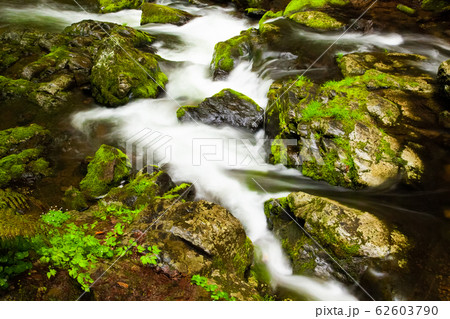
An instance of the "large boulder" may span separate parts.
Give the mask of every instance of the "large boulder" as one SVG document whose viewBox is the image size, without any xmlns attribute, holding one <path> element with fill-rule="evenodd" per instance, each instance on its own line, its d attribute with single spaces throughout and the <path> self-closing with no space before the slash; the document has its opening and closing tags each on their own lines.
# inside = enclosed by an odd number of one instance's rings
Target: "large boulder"
<svg viewBox="0 0 450 319">
<path fill-rule="evenodd" d="M 384 272 L 392 274 L 406 274 L 408 269 L 408 253 L 412 245 L 411 241 L 401 232 L 369 212 L 351 208 L 329 199 L 311 195 L 302 192 L 292 193 L 287 197 L 274 200 L 270 200 L 265 203 L 265 211 L 270 227 L 276 236 L 281 240 L 283 249 L 292 262 L 294 273 L 313 276 L 324 279 L 334 279 L 347 283 L 354 283 L 353 279 L 359 282 L 363 278 L 368 278 L 371 271 Z M 378 289 L 383 293 L 388 290 L 389 286 L 383 288 L 384 283 Z M 383 299 L 392 299 L 393 295 L 382 295 Z M 377 286 L 368 283 L 368 287 L 364 284 L 365 288 Z M 397 291 L 390 291 L 394 296 Z M 303 227 L 304 232 L 299 226 Z"/>
<path fill-rule="evenodd" d="M 450 100 L 450 60 L 449 60 L 442 62 L 441 65 L 440 64 L 437 75 L 437 79 L 440 86 L 440 89 L 444 96 L 449 100 Z"/>
<path fill-rule="evenodd" d="M 131 96 L 138 98 L 155 98 L 162 89 L 167 81 L 166 75 L 161 72 L 158 63 L 158 57 L 149 51 L 148 47 L 153 42 L 153 37 L 143 32 L 131 28 L 108 23 L 102 23 L 103 27 L 99 27 L 97 22 L 88 20 L 71 26 L 65 29 L 65 33 L 73 36 L 86 37 L 88 39 L 77 39 L 77 41 L 91 41 L 99 37 L 92 49 L 93 63 L 91 74 L 92 93 L 98 102 L 110 106 L 117 106 L 127 103 Z"/>
<path fill-rule="evenodd" d="M 227 125 L 240 128 L 244 128 L 251 131 L 255 131 L 260 128 L 263 122 L 264 112 L 253 100 L 243 94 L 230 89 L 225 89 L 211 97 L 206 99 L 197 106 L 188 106 L 182 107 L 177 111 L 177 115 L 180 121 L 184 122 L 189 121 L 198 121 L 205 124 L 218 126 Z"/>
<path fill-rule="evenodd" d="M 94 157 L 90 162 L 87 169 L 87 174 L 80 183 L 80 188 L 83 193 L 89 197 L 94 198 L 106 194 L 111 188 L 119 185 L 121 181 L 125 180 L 129 176 L 131 169 L 131 165 L 126 155 L 120 150 L 108 145 L 102 145 L 96 153 Z"/>
<path fill-rule="evenodd" d="M 85 92 L 91 92 L 97 102 L 109 106 L 117 106 L 127 103 L 131 97 L 142 98 L 155 98 L 163 88 L 168 79 L 161 71 L 158 64 L 159 58 L 151 47 L 154 38 L 147 33 L 112 23 L 85 20 L 67 27 L 62 33 L 47 33 L 37 30 L 9 28 L 0 35 L 0 43 L 4 49 L 0 53 L 0 72 L 5 75 L 0 77 L 0 100 L 24 97 L 50 111 L 62 105 L 69 100 L 72 88 L 81 87 Z"/>
<path fill-rule="evenodd" d="M 424 74 L 414 66 L 417 61 L 422 61 L 425 57 L 397 53 L 375 54 L 351 54 L 338 58 L 339 65 L 345 77 L 342 81 L 331 81 L 318 85 L 303 77 L 293 81 L 275 81 L 269 92 L 269 101 L 267 110 L 266 129 L 269 137 L 275 139 L 272 145 L 272 162 L 279 163 L 284 159 L 280 152 L 287 154 L 285 165 L 301 168 L 303 174 L 312 178 L 324 180 L 334 185 L 356 188 L 367 186 L 379 186 L 392 180 L 396 180 L 399 174 L 403 176 L 405 182 L 413 184 L 419 182 L 424 171 L 424 165 L 419 155 L 424 151 L 419 142 L 420 127 L 438 122 L 436 115 L 442 108 L 433 99 L 435 90 L 432 77 Z M 279 141 L 296 138 L 298 144 L 287 148 Z M 394 133 L 403 130 L 411 134 L 405 139 L 403 132 L 398 139 Z M 411 125 L 418 126 L 413 135 L 410 130 Z"/>
<path fill-rule="evenodd" d="M 177 9 L 162 5 L 155 4 L 151 3 L 144 3 L 142 6 L 142 14 L 140 23 L 141 25 L 149 23 L 168 23 L 178 25 L 182 25 L 190 21 L 195 16 L 191 14 L 182 10 Z"/>
</svg>

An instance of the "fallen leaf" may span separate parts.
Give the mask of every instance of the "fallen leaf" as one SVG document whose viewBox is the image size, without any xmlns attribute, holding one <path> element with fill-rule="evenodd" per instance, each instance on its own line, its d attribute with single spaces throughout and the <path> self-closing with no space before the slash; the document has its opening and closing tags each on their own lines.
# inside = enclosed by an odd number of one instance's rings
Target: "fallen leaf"
<svg viewBox="0 0 450 319">
<path fill-rule="evenodd" d="M 130 286 L 129 285 L 123 282 L 117 282 L 118 285 L 126 289 Z"/>
</svg>

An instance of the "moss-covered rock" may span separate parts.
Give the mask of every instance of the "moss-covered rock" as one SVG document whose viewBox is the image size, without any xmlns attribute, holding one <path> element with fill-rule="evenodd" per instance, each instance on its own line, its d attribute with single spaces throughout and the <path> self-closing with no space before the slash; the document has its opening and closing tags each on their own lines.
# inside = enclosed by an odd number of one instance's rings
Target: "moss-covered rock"
<svg viewBox="0 0 450 319">
<path fill-rule="evenodd" d="M 164 87 L 168 77 L 160 70 L 156 56 L 150 53 L 145 53 L 133 48 L 127 47 L 124 51 L 122 38 L 112 35 L 104 40 L 98 51 L 91 74 L 91 81 L 93 88 L 93 95 L 98 102 L 110 106 L 118 106 L 128 102 L 131 95 L 136 98 L 155 98 Z"/>
<path fill-rule="evenodd" d="M 255 131 L 260 128 L 263 122 L 264 114 L 263 110 L 251 99 L 243 94 L 230 89 L 223 89 L 222 91 L 205 100 L 196 107 L 182 107 L 177 111 L 177 115 L 180 121 L 198 121 L 205 124 L 218 126 L 225 125 L 247 129 L 251 131 Z"/>
<path fill-rule="evenodd" d="M 440 90 L 445 97 L 449 100 L 450 100 L 450 60 L 449 60 L 442 62 L 438 69 L 437 78 L 440 88 Z"/>
<path fill-rule="evenodd" d="M 406 273 L 408 262 L 408 252 L 412 246 L 412 242 L 401 232 L 369 212 L 351 208 L 329 199 L 300 192 L 292 193 L 287 197 L 274 200 L 270 200 L 265 203 L 265 212 L 271 228 L 276 236 L 281 240 L 283 248 L 292 262 L 295 274 L 309 275 L 325 279 L 334 279 L 344 282 L 358 281 L 367 274 L 368 268 L 391 273 L 402 274 Z M 297 225 L 301 225 L 309 236 Z M 349 273 L 353 278 L 348 277 Z"/>
<path fill-rule="evenodd" d="M 70 210 L 75 210 L 80 211 L 85 210 L 88 206 L 88 205 L 84 196 L 82 192 L 76 188 L 71 186 L 70 188 L 65 191 L 63 199 L 66 208 Z"/>
<path fill-rule="evenodd" d="M 148 52 L 148 46 L 153 42 L 154 38 L 146 33 L 135 29 L 110 23 L 101 23 L 101 29 L 96 21 L 86 20 L 66 28 L 64 32 L 68 35 L 86 37 L 91 41 L 95 41 L 95 45 L 92 49 L 93 63 L 90 79 L 92 86 L 92 93 L 98 102 L 110 106 L 117 106 L 127 103 L 131 96 L 138 98 L 153 98 L 157 96 L 167 81 L 166 75 L 161 72 L 158 63 L 158 56 Z"/>
<path fill-rule="evenodd" d="M 188 22 L 195 17 L 191 14 L 182 10 L 177 9 L 162 5 L 155 4 L 151 3 L 144 3 L 142 6 L 142 14 L 140 23 L 141 25 L 149 23 L 168 23 L 178 25 L 182 25 Z"/>
<path fill-rule="evenodd" d="M 286 7 L 284 11 L 285 16 L 286 15 L 294 12 L 301 11 L 312 8 L 321 8 L 325 6 L 331 5 L 332 6 L 343 6 L 349 3 L 349 1 L 347 0 L 292 0 Z"/>
<path fill-rule="evenodd" d="M 26 179 L 28 174 L 33 174 L 29 177 L 42 176 L 46 176 L 50 175 L 51 171 L 49 167 L 49 164 L 44 158 L 40 157 L 41 153 L 41 150 L 35 148 L 33 149 L 27 149 L 17 154 L 11 154 L 0 159 L 0 188 L 15 180 L 22 178 Z"/>
<path fill-rule="evenodd" d="M 40 126 L 36 124 L 32 124 L 25 127 L 18 127 L 4 130 L 0 132 L 0 158 L 12 154 L 16 154 L 21 151 L 30 148 L 36 148 L 44 145 L 48 143 L 49 137 L 49 131 Z"/>
<path fill-rule="evenodd" d="M 49 111 L 69 100 L 71 88 L 82 87 L 86 93 L 90 89 L 97 102 L 110 106 L 117 106 L 127 103 L 131 96 L 137 98 L 155 98 L 168 80 L 161 71 L 158 64 L 159 58 L 150 46 L 155 38 L 147 33 L 128 27 L 106 22 L 99 22 L 91 20 L 85 20 L 67 27 L 62 33 L 46 33 L 38 31 L 7 29 L 0 37 L 0 42 L 5 48 L 0 55 L 8 62 L 0 64 L 0 71 L 6 69 L 7 77 L 0 77 L 0 99 L 24 97 Z"/>
<path fill-rule="evenodd" d="M 298 23 L 317 30 L 326 30 L 324 31 L 332 30 L 342 29 L 345 25 L 325 13 L 317 11 L 307 11 L 303 12 L 298 12 L 289 16 L 290 19 Z"/>
<path fill-rule="evenodd" d="M 131 168 L 128 158 L 122 151 L 111 146 L 106 145 L 102 145 L 96 153 L 94 157 L 88 166 L 88 171 L 86 176 L 80 183 L 80 190 L 86 195 L 93 198 L 106 194 L 113 186 L 118 186 L 120 182 L 127 178 L 130 174 Z"/>
<path fill-rule="evenodd" d="M 23 96 L 26 96 L 37 88 L 36 84 L 26 80 L 21 79 L 15 80 L 1 76 L 0 77 L 0 95 L 1 99 L 6 99 Z"/>
<path fill-rule="evenodd" d="M 318 86 L 303 76 L 295 81 L 275 82 L 270 89 L 266 123 L 266 130 L 273 141 L 271 149 L 273 163 L 282 163 L 288 166 L 300 167 L 304 175 L 317 179 L 324 180 L 331 184 L 355 188 L 366 186 L 377 186 L 394 179 L 401 173 L 404 177 L 406 183 L 416 183 L 424 171 L 423 162 L 414 160 L 408 162 L 415 166 L 413 170 L 400 155 L 408 142 L 386 133 L 383 128 L 400 127 L 406 119 L 417 120 L 412 116 L 421 112 L 415 105 L 430 101 L 435 91 L 432 78 L 423 74 L 414 66 L 414 62 L 424 60 L 422 56 L 388 53 L 381 56 L 377 54 L 351 54 L 337 59 L 345 77 L 342 81 L 330 81 Z M 298 138 L 297 145 L 287 147 L 278 141 L 291 138 Z M 413 155 L 407 158 L 416 158 L 418 148 L 414 148 Z M 428 112 L 436 108 L 431 104 Z M 284 93 L 289 87 L 289 95 Z M 409 101 L 406 105 L 405 98 Z"/>
<path fill-rule="evenodd" d="M 49 143 L 49 132 L 40 126 L 32 123 L 29 127 L 19 127 L 0 131 L 0 187 L 4 187 L 13 181 L 19 181 L 19 180 L 32 182 L 37 178 L 50 175 L 52 170 L 49 167 L 49 162 L 42 157 L 44 148 Z"/>
<path fill-rule="evenodd" d="M 107 13 L 116 12 L 125 9 L 139 9 L 145 0 L 98 0 L 100 7 L 100 12 L 103 13 Z"/>
<path fill-rule="evenodd" d="M 260 44 L 260 40 L 258 36 L 258 32 L 255 28 L 240 32 L 241 34 L 230 39 L 216 44 L 214 48 L 214 52 L 211 64 L 214 75 L 214 79 L 221 79 L 227 76 L 236 66 L 240 58 L 244 58 L 251 59 L 255 49 Z"/>
</svg>

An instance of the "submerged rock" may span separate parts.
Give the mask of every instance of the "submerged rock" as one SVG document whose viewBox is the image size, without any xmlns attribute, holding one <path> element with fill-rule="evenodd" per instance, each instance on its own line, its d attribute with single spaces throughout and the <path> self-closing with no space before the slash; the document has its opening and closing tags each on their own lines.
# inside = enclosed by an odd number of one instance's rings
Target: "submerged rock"
<svg viewBox="0 0 450 319">
<path fill-rule="evenodd" d="M 80 190 L 86 195 L 92 198 L 98 197 L 107 193 L 111 188 L 119 185 L 121 181 L 122 181 L 128 177 L 131 171 L 131 166 L 127 156 L 120 150 L 108 145 L 102 145 L 95 154 L 94 158 L 89 162 L 87 174 L 80 183 Z"/>
<path fill-rule="evenodd" d="M 225 89 L 209 98 L 207 98 L 197 106 L 188 106 L 182 107 L 177 111 L 177 115 L 180 121 L 199 121 L 205 124 L 218 126 L 223 125 L 229 125 L 235 127 L 248 129 L 253 132 L 260 128 L 263 122 L 264 112 L 252 99 L 240 93 L 230 89 Z"/>
<path fill-rule="evenodd" d="M 195 17 L 195 16 L 185 11 L 173 8 L 167 6 L 150 3 L 144 3 L 142 6 L 142 14 L 140 23 L 141 25 L 149 23 L 168 23 L 178 25 L 182 25 L 188 22 Z"/>
</svg>

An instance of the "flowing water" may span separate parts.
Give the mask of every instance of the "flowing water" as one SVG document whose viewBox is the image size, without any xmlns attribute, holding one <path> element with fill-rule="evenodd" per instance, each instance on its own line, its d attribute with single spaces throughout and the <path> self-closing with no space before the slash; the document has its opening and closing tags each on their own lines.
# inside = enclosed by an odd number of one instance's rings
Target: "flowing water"
<svg viewBox="0 0 450 319">
<path fill-rule="evenodd" d="M 274 79 L 290 74 L 301 74 L 303 69 L 294 66 L 295 55 L 278 52 L 267 52 L 260 63 L 241 62 L 225 81 L 213 81 L 209 67 L 215 44 L 239 34 L 243 30 L 257 26 L 256 22 L 235 15 L 233 9 L 216 6 L 198 7 L 183 2 L 159 1 L 200 16 L 183 26 L 163 25 L 139 26 L 140 10 L 125 10 L 117 13 L 101 15 L 85 12 L 75 6 L 42 1 L 38 4 L 16 7 L 5 5 L 0 14 L 0 24 L 18 23 L 38 26 L 44 29 L 59 31 L 69 24 L 85 19 L 108 21 L 135 27 L 157 36 L 156 46 L 160 56 L 169 61 L 161 65 L 169 79 L 165 94 L 161 98 L 135 100 L 122 107 L 112 109 L 96 106 L 74 113 L 70 120 L 75 129 L 102 142 L 114 141 L 123 145 L 139 135 L 149 147 L 135 149 L 138 160 L 151 155 L 155 164 L 163 165 L 175 181 L 192 182 L 195 186 L 198 197 L 218 203 L 230 210 L 243 224 L 249 237 L 260 250 L 260 257 L 271 273 L 274 286 L 282 287 L 308 299 L 331 300 L 355 300 L 355 287 L 346 288 L 339 283 L 293 275 L 291 267 L 278 241 L 268 229 L 262 205 L 267 199 L 285 196 L 292 190 L 301 190 L 326 195 L 352 205 L 370 209 L 396 222 L 409 220 L 413 229 L 425 221 L 432 229 L 440 219 L 428 211 L 441 212 L 445 189 L 411 195 L 387 189 L 357 193 L 329 186 L 302 177 L 298 170 L 266 164 L 266 155 L 261 143 L 264 139 L 264 131 L 253 134 L 229 127 L 218 128 L 197 123 L 178 123 L 176 109 L 182 105 L 195 104 L 225 88 L 230 88 L 245 94 L 253 99 L 262 107 L 267 107 L 266 93 Z M 425 54 L 431 58 L 419 66 L 425 71 L 435 73 L 439 63 L 450 57 L 450 45 L 443 40 L 407 33 L 369 34 L 350 32 L 343 36 L 338 45 L 331 48 L 323 60 L 311 68 L 310 74 L 325 81 L 337 73 L 327 64 L 337 52 L 348 52 L 390 49 L 404 52 Z M 292 27 L 284 37 L 288 47 L 304 48 L 306 61 L 315 61 L 341 34 L 319 34 Z M 410 207 L 411 197 L 420 198 L 437 198 L 438 203 L 431 207 Z M 106 126 L 106 133 L 99 137 L 97 128 L 101 124 Z M 397 299 L 408 298 L 398 294 Z M 144 137 L 143 132 L 153 132 Z"/>
</svg>

